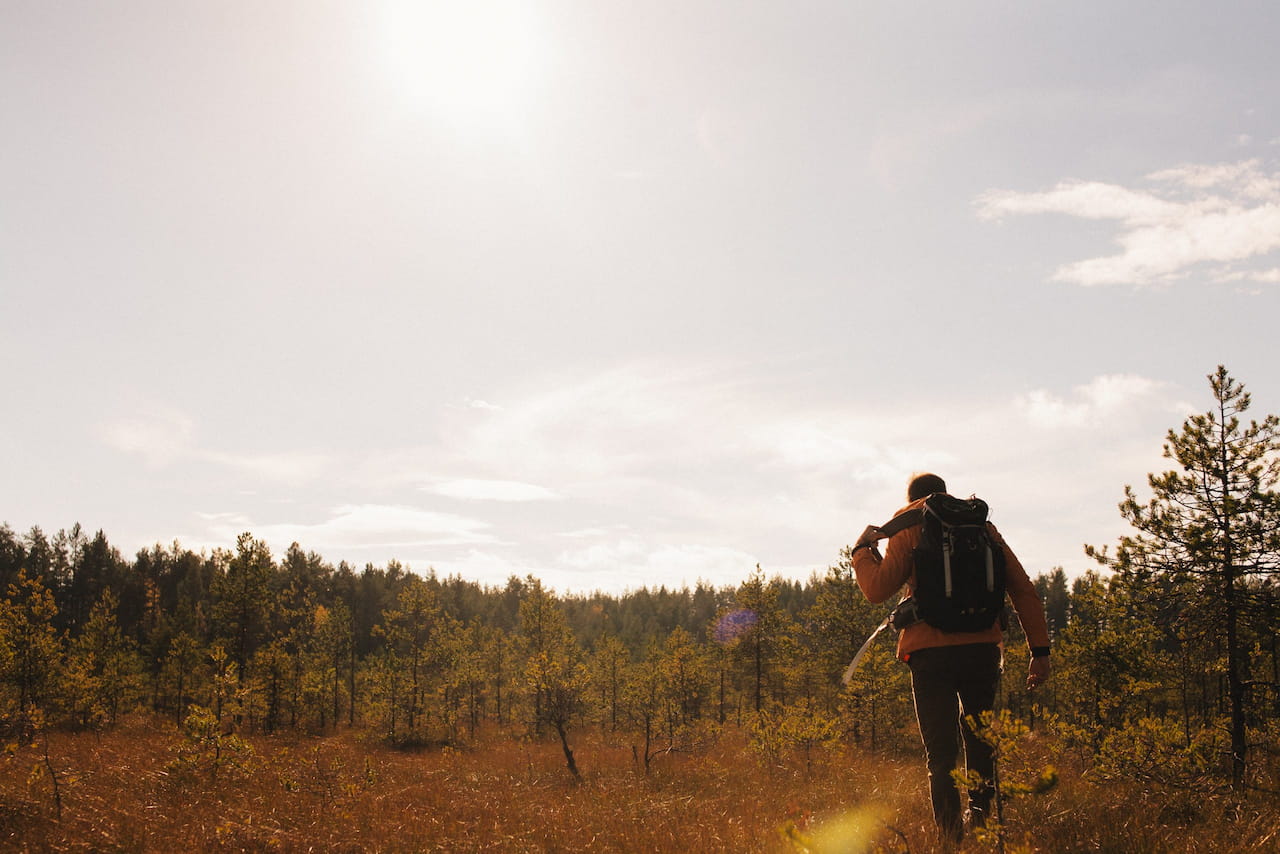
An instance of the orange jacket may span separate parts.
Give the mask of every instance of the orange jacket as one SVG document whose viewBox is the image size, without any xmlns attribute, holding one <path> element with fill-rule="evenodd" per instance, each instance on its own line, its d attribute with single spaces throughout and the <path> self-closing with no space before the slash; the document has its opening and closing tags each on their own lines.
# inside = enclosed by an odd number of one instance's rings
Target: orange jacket
<svg viewBox="0 0 1280 854">
<path fill-rule="evenodd" d="M 860 548 L 853 552 L 853 565 L 859 586 L 870 602 L 879 603 L 888 599 L 906 585 L 909 593 L 915 589 L 915 581 L 913 553 L 921 537 L 921 525 L 914 525 L 889 537 L 883 558 L 872 548 Z M 994 526 L 988 522 L 988 529 L 994 542 L 1000 545 L 1006 560 L 1006 588 L 1031 649 L 1038 653 L 1049 650 L 1049 638 L 1046 619 L 1040 599 L 1024 568 Z M 932 647 L 986 642 L 1003 643 L 1003 633 L 997 620 L 990 629 L 976 632 L 944 632 L 922 621 L 903 629 L 898 638 L 897 655 L 905 662 L 915 650 Z M 925 498 L 905 506 L 899 513 L 921 506 Z"/>
</svg>

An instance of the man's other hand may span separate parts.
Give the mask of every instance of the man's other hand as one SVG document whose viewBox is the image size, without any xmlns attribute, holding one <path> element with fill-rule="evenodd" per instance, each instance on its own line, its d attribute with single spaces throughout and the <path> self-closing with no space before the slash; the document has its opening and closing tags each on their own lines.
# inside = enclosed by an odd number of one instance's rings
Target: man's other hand
<svg viewBox="0 0 1280 854">
<path fill-rule="evenodd" d="M 1051 668 L 1049 656 L 1031 657 L 1027 679 L 1027 690 L 1033 691 L 1048 680 Z"/>
</svg>

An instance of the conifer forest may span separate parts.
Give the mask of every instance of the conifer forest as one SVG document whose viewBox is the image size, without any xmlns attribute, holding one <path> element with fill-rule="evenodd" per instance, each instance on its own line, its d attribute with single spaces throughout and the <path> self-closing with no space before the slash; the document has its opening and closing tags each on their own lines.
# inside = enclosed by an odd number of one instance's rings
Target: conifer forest
<svg viewBox="0 0 1280 854">
<path fill-rule="evenodd" d="M 747 566 L 736 587 L 641 588 L 622 594 L 560 594 L 528 575 L 493 586 L 400 565 L 335 565 L 298 543 L 279 555 L 248 531 L 229 548 L 196 553 L 175 542 L 124 555 L 101 529 L 15 530 L 5 523 L 0 540 L 0 848 L 11 850 L 933 851 L 923 762 L 906 667 L 895 659 L 890 631 L 878 638 L 846 687 L 839 676 L 891 605 L 870 605 L 858 590 L 847 545 L 833 544 L 831 566 L 800 582 Z M 1209 377 L 1208 406 L 1163 436 L 1168 468 L 1115 487 L 1130 532 L 1117 542 L 1088 544 L 1097 569 L 1071 577 L 1059 567 L 1027 567 L 1046 609 L 1052 640 L 1052 679 L 1033 694 L 1024 687 L 1028 653 L 1016 619 L 1009 621 L 999 711 L 980 725 L 999 750 L 1003 820 L 965 842 L 966 850 L 1085 851 L 1280 850 L 1280 423 L 1256 414 L 1244 386 L 1221 368 Z"/>
</svg>

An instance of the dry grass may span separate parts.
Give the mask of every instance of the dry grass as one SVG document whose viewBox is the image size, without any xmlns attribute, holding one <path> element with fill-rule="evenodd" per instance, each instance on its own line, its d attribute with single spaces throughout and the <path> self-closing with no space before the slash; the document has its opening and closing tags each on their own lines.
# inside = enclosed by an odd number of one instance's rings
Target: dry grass
<svg viewBox="0 0 1280 854">
<path fill-rule="evenodd" d="M 635 769 L 629 745 L 580 734 L 576 747 L 584 782 L 572 782 L 555 743 L 535 744 L 495 738 L 474 749 L 404 752 L 362 741 L 350 732 L 321 739 L 258 739 L 245 767 L 174 767 L 176 737 L 170 726 L 136 723 L 105 735 L 53 733 L 49 753 L 59 775 L 63 814 L 58 818 L 47 774 L 31 777 L 32 768 L 43 763 L 42 752 L 25 745 L 0 764 L 0 849 L 44 851 L 478 851 L 775 852 L 796 850 L 779 832 L 789 824 L 810 835 L 831 818 L 870 804 L 883 807 L 873 835 L 886 851 L 930 851 L 933 838 L 920 759 L 827 754 L 807 773 L 801 763 L 764 769 L 733 735 L 700 753 L 664 755 L 647 777 Z M 1276 850 L 1280 811 L 1274 803 L 1226 811 L 1222 803 L 1094 787 L 1067 773 L 1057 791 L 1009 805 L 1010 843 L 1040 851 L 1211 851 Z M 965 850 L 989 850 L 972 840 Z"/>
</svg>

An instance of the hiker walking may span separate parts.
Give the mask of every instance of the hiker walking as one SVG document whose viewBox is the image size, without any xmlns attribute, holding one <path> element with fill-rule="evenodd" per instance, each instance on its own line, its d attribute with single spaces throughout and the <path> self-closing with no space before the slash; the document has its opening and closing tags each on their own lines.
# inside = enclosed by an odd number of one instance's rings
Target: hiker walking
<svg viewBox="0 0 1280 854">
<path fill-rule="evenodd" d="M 1032 690 L 1049 678 L 1049 636 L 1042 604 L 1023 567 L 987 517 L 987 505 L 979 499 L 960 500 L 947 494 L 945 482 L 935 474 L 914 475 L 908 486 L 908 504 L 883 528 L 869 525 L 851 550 L 858 585 L 871 603 L 881 603 L 907 585 L 907 596 L 895 610 L 891 624 L 900 630 L 896 655 L 910 667 L 915 707 L 927 760 L 933 816 L 943 837 L 958 842 L 965 832 L 959 792 L 951 774 L 959 757 L 962 739 L 967 770 L 978 773 L 982 783 L 968 793 L 970 826 L 982 826 L 988 818 L 994 791 L 994 750 L 977 736 L 963 719 L 993 709 L 1002 667 L 1002 623 L 1005 595 L 1010 597 L 1032 652 L 1026 687 Z M 883 558 L 876 549 L 876 541 L 889 536 Z"/>
</svg>

